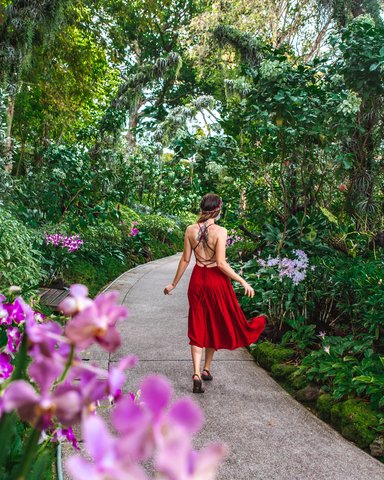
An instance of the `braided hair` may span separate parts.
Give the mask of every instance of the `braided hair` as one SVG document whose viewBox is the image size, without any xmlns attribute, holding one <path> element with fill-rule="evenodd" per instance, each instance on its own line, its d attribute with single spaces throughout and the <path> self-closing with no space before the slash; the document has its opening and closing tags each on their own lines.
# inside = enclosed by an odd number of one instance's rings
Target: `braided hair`
<svg viewBox="0 0 384 480">
<path fill-rule="evenodd" d="M 201 212 L 197 221 L 197 223 L 203 223 L 212 218 L 215 218 L 220 212 L 222 205 L 222 201 L 219 195 L 213 194 L 206 194 L 202 199 L 200 204 L 200 208 Z"/>
</svg>

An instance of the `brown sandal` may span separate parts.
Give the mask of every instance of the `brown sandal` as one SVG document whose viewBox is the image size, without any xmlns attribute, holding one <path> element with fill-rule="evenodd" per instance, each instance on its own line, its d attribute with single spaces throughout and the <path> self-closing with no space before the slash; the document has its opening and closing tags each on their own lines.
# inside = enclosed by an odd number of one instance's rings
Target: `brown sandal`
<svg viewBox="0 0 384 480">
<path fill-rule="evenodd" d="M 205 369 L 202 372 L 201 378 L 206 381 L 210 381 L 213 380 L 213 376 L 211 374 L 209 370 Z M 206 372 L 206 374 L 203 373 Z"/>
<path fill-rule="evenodd" d="M 205 390 L 202 387 L 202 382 L 200 377 L 196 374 L 195 374 L 192 376 L 193 380 L 193 393 L 204 393 Z M 196 376 L 197 378 L 197 379 L 195 378 Z"/>
</svg>

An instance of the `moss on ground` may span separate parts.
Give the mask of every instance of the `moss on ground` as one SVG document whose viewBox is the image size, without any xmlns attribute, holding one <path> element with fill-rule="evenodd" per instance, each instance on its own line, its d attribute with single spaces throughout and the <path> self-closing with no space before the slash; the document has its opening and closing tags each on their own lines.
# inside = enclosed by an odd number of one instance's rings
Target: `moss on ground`
<svg viewBox="0 0 384 480">
<path fill-rule="evenodd" d="M 331 410 L 334 405 L 335 405 L 336 401 L 330 394 L 323 394 L 319 396 L 319 397 L 316 404 L 316 408 L 320 418 L 327 422 L 330 422 L 331 418 Z"/>
<path fill-rule="evenodd" d="M 285 363 L 281 364 L 276 364 L 272 365 L 271 369 L 271 373 L 274 378 L 278 380 L 284 380 L 288 378 L 291 374 L 297 370 L 297 366 L 289 364 L 283 364 Z"/>
<path fill-rule="evenodd" d="M 292 373 L 289 377 L 289 381 L 291 382 L 292 387 L 296 390 L 300 390 L 304 388 L 308 385 L 309 381 L 305 375 L 296 370 L 296 371 Z"/>
<path fill-rule="evenodd" d="M 292 349 L 283 347 L 279 345 L 266 341 L 266 342 L 259 343 L 250 348 L 251 353 L 259 364 L 264 368 L 270 371 L 274 365 L 283 363 L 291 359 L 295 356 L 295 351 Z"/>
<path fill-rule="evenodd" d="M 378 424 L 378 420 L 377 416 L 370 406 L 359 400 L 355 399 L 351 399 L 334 404 L 331 409 L 330 416 L 332 425 L 340 431 L 344 437 L 356 443 L 360 448 L 367 449 L 376 436 L 374 429 Z"/>
</svg>

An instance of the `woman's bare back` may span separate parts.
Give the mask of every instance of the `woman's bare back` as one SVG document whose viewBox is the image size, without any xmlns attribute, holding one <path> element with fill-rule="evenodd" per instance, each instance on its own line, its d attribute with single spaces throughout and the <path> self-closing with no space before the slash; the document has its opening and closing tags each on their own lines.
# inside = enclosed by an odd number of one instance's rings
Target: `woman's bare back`
<svg viewBox="0 0 384 480">
<path fill-rule="evenodd" d="M 217 240 L 223 228 L 213 223 L 207 224 L 209 225 L 195 223 L 197 224 L 190 225 L 187 230 L 187 234 L 191 247 L 195 254 L 196 261 L 197 265 L 211 267 L 217 266 L 216 263 L 215 253 Z"/>
</svg>

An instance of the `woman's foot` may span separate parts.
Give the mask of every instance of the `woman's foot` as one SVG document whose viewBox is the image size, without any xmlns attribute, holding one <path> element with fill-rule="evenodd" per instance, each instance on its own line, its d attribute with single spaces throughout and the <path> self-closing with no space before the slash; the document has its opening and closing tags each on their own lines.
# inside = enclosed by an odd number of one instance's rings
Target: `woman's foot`
<svg viewBox="0 0 384 480">
<path fill-rule="evenodd" d="M 202 382 L 200 377 L 198 374 L 194 374 L 192 378 L 193 378 L 193 393 L 204 393 L 205 390 L 202 387 Z"/>
<path fill-rule="evenodd" d="M 210 381 L 213 380 L 213 377 L 208 369 L 204 369 L 202 372 L 201 378 L 206 381 Z"/>
</svg>

